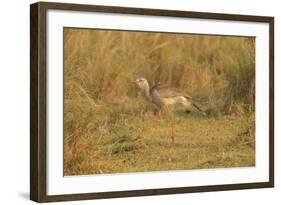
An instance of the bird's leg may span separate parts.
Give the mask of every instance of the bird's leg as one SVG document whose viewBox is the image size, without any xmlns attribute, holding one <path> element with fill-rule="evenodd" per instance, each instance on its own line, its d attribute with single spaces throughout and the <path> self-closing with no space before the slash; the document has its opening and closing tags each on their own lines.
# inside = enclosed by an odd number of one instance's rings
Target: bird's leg
<svg viewBox="0 0 281 205">
<path fill-rule="evenodd" d="M 152 119 L 152 123 L 150 123 L 150 126 L 144 127 L 142 131 L 142 135 L 144 135 L 149 132 L 153 127 L 154 129 L 159 122 L 160 124 L 160 120 L 162 108 L 159 108 L 159 110 L 158 108 L 154 114 L 154 117 Z"/>
<path fill-rule="evenodd" d="M 161 108 L 159 109 L 154 113 L 154 117 L 153 118 L 152 117 L 153 121 L 151 125 L 151 126 L 144 128 L 143 133 L 148 132 L 151 128 L 155 128 L 156 126 L 160 121 L 161 112 Z"/>
<path fill-rule="evenodd" d="M 137 139 L 143 138 L 144 135 L 150 131 L 151 127 L 152 126 L 145 126 L 145 123 L 142 124 L 144 125 L 140 134 L 137 138 L 139 138 Z M 143 117 L 142 121 L 143 119 L 143 123 L 145 121 L 145 117 Z"/>
<path fill-rule="evenodd" d="M 150 127 L 155 128 L 160 122 L 161 112 L 161 108 L 155 111 L 157 112 L 154 113 L 152 126 Z"/>
<path fill-rule="evenodd" d="M 155 119 L 154 117 L 155 121 L 160 122 L 160 120 L 162 108 L 159 108 L 155 113 Z"/>
<path fill-rule="evenodd" d="M 172 143 L 176 142 L 175 141 L 174 136 L 174 118 L 173 114 L 168 107 L 169 106 L 165 106 L 165 110 L 166 110 L 169 116 L 169 121 L 170 119 L 169 123 L 171 127 L 171 135 Z"/>
</svg>

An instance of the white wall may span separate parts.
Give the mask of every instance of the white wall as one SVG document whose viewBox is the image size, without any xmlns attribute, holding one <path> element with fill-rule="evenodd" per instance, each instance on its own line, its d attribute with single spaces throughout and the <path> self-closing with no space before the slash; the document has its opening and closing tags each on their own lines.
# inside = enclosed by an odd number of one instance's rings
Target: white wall
<svg viewBox="0 0 281 205">
<path fill-rule="evenodd" d="M 17 0 L 1 1 L 0 14 L 1 31 L 0 36 L 0 92 L 1 96 L 0 105 L 0 157 L 1 161 L 0 178 L 0 188 L 1 192 L 0 201 L 1 204 L 32 204 L 28 199 L 29 185 L 29 4 L 35 1 Z M 234 204 L 276 204 L 281 195 L 280 162 L 281 151 L 280 142 L 281 127 L 279 126 L 281 110 L 279 106 L 281 103 L 281 93 L 278 91 L 281 85 L 280 72 L 279 68 L 281 63 L 280 58 L 281 15 L 279 1 L 277 0 L 207 0 L 174 0 L 168 1 L 162 0 L 122 0 L 82 0 L 78 3 L 98 4 L 122 6 L 188 10 L 244 14 L 275 16 L 275 83 L 275 105 L 275 115 L 276 127 L 275 131 L 276 163 L 276 187 L 272 189 L 246 190 L 189 194 L 180 195 L 160 196 L 117 199 L 110 199 L 94 201 L 70 202 L 73 204 L 123 204 L 166 204 L 225 204 L 229 205 Z M 62 2 L 76 2 L 74 1 L 59 0 Z"/>
</svg>

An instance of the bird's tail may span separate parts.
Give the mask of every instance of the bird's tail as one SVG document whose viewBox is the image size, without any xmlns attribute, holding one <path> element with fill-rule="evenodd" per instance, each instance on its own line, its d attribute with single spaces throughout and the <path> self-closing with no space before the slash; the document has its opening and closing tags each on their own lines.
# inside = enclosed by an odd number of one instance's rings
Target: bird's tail
<svg viewBox="0 0 281 205">
<path fill-rule="evenodd" d="M 206 115 L 206 114 L 199 106 L 194 103 L 192 103 L 193 106 L 204 115 Z"/>
</svg>

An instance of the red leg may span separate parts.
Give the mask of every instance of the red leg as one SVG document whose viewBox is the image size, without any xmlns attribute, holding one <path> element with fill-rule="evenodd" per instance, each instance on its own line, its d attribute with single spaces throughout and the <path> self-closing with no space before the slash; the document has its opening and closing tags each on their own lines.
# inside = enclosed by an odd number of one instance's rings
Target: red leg
<svg viewBox="0 0 281 205">
<path fill-rule="evenodd" d="M 160 107 L 159 111 L 158 109 L 155 115 L 155 120 L 159 122 L 160 122 L 161 114 L 162 109 Z"/>
<path fill-rule="evenodd" d="M 173 114 L 167 106 L 165 106 L 165 110 L 166 110 L 169 116 L 169 121 L 170 119 L 169 123 L 171 128 L 171 138 L 173 144 L 175 142 L 174 135 L 174 118 Z"/>
<path fill-rule="evenodd" d="M 143 128 L 142 135 L 143 135 L 149 131 L 152 129 L 150 128 L 155 128 L 158 123 L 160 122 L 161 112 L 162 111 L 161 108 L 160 109 L 159 108 L 155 114 L 154 118 L 153 119 L 153 123 L 151 123 L 151 126 L 146 126 L 148 127 Z"/>
</svg>

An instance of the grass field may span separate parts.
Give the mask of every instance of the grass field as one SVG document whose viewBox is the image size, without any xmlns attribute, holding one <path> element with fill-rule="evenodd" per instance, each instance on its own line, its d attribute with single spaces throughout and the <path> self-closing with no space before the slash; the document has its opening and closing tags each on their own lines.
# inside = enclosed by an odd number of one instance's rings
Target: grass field
<svg viewBox="0 0 281 205">
<path fill-rule="evenodd" d="M 89 123 L 85 129 L 82 127 L 74 133 L 68 135 L 65 139 L 65 175 L 84 175 L 96 173 L 112 173 L 169 170 L 200 169 L 251 166 L 255 166 L 255 138 L 253 134 L 253 122 L 246 118 L 238 118 L 229 116 L 225 116 L 217 118 L 201 116 L 195 113 L 187 115 L 186 113 L 176 112 L 175 118 L 176 126 L 176 142 L 171 144 L 166 117 L 157 125 L 144 133 L 143 132 L 144 127 L 150 127 L 153 120 L 152 116 L 146 116 L 134 115 L 129 112 L 117 117 L 112 113 L 105 115 L 97 110 L 93 110 L 92 117 L 89 117 Z"/>
<path fill-rule="evenodd" d="M 200 169 L 255 166 L 255 42 L 253 38 L 193 35 L 179 35 L 132 32 L 103 31 L 84 29 L 69 29 L 64 29 L 64 175 L 81 175 L 111 173 Z M 173 109 L 176 131 L 174 144 L 171 143 L 168 116 L 164 115 L 159 123 L 154 120 L 154 107 L 146 102 L 138 95 L 135 87 L 129 83 L 137 77 L 146 77 L 151 84 L 158 82 L 168 83 L 192 96 L 195 102 L 201 106 L 206 112 L 206 116 L 195 111 L 188 114 L 178 106 Z"/>
</svg>

